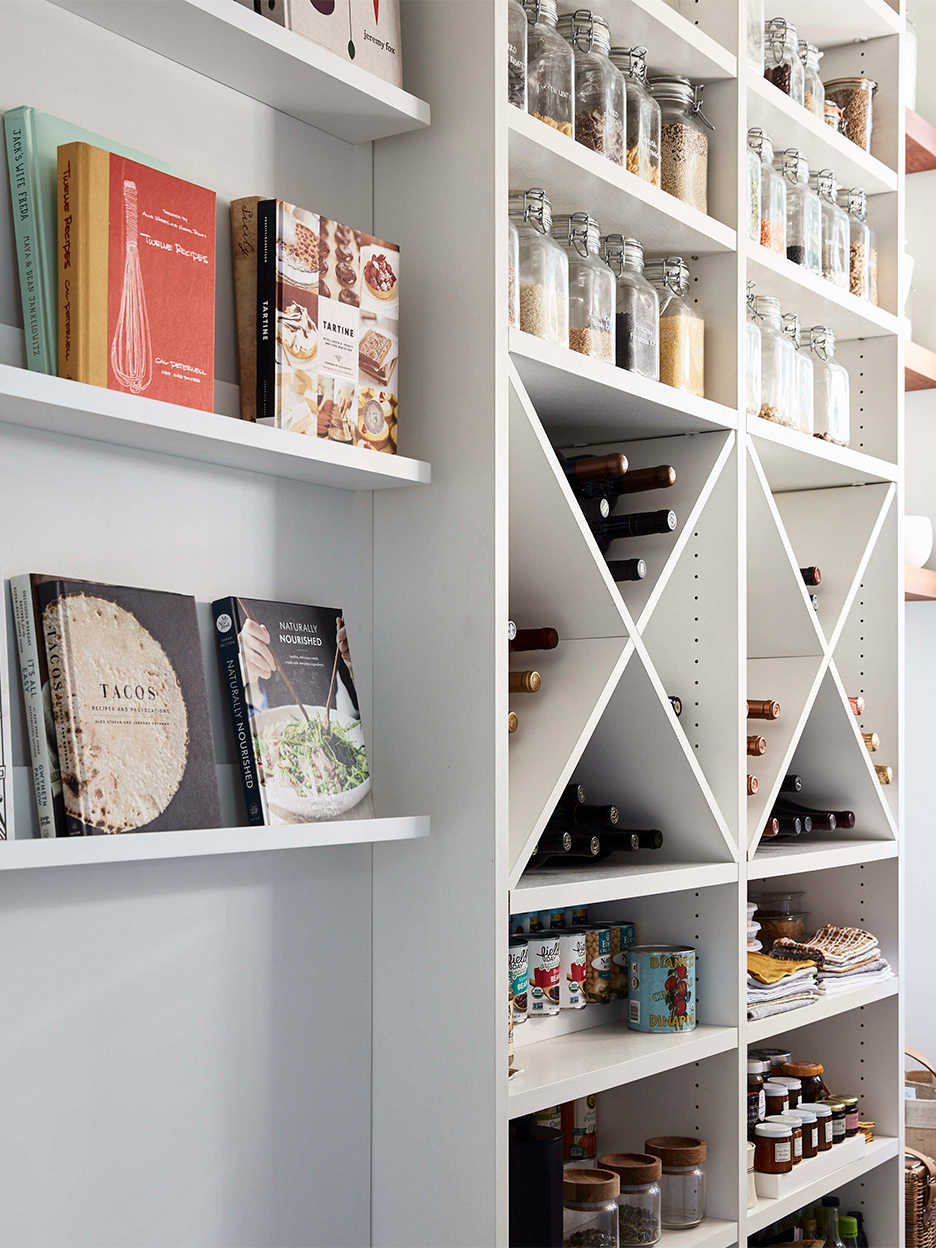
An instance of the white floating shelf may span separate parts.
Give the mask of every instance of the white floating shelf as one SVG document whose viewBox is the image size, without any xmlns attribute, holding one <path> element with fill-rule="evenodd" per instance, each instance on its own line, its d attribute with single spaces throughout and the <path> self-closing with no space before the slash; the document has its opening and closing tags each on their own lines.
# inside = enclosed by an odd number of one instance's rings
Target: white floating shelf
<svg viewBox="0 0 936 1248">
<path fill-rule="evenodd" d="M 790 22 L 797 26 L 801 38 L 807 38 L 821 49 L 900 33 L 902 25 L 898 11 L 884 0 L 828 0 L 819 6 L 812 0 L 785 0 L 783 12 Z"/>
<path fill-rule="evenodd" d="M 340 444 L 224 416 L 0 364 L 0 423 L 12 424 L 289 479 L 355 491 L 425 484 L 432 478 L 429 463 Z M 236 9 L 235 0 L 224 0 Z"/>
<path fill-rule="evenodd" d="M 511 912 L 516 913 L 650 896 L 735 882 L 738 877 L 738 863 L 693 863 L 685 862 L 659 863 L 651 860 L 624 865 L 623 856 L 619 854 L 617 866 L 608 860 L 598 866 L 573 869 L 542 870 L 525 873 L 510 893 Z M 645 851 L 648 859 L 653 851 Z"/>
<path fill-rule="evenodd" d="M 248 853 L 264 851 L 415 839 L 429 836 L 430 820 L 428 816 L 367 819 L 256 827 L 243 827 L 80 837 L 18 839 L 0 843 L 0 871 Z"/>
<path fill-rule="evenodd" d="M 748 877 L 750 881 L 874 862 L 897 857 L 899 844 L 892 840 L 850 839 L 832 840 L 812 839 L 812 835 L 801 838 L 802 842 L 790 841 L 780 844 L 761 841 L 749 864 Z"/>
<path fill-rule="evenodd" d="M 599 221 L 602 234 L 619 233 L 639 239 L 646 255 L 684 253 L 695 256 L 736 251 L 736 231 L 704 214 L 528 114 L 508 108 L 510 189 L 522 191 L 535 186 L 544 188 L 550 199 L 553 215 L 586 210 Z"/>
<path fill-rule="evenodd" d="M 509 1082 L 509 1114 L 512 1119 L 549 1106 L 615 1087 L 733 1049 L 738 1045 L 736 1028 L 700 1025 L 690 1032 L 672 1035 L 656 1035 L 630 1030 L 624 1022 L 617 1022 L 531 1044 L 518 1051 L 516 1064 L 524 1071 Z"/>
<path fill-rule="evenodd" d="M 510 329 L 510 354 L 538 415 L 555 446 L 595 444 L 735 428 L 737 421 L 735 410 L 645 378 L 626 370 L 595 360 L 516 329 Z"/>
<path fill-rule="evenodd" d="M 748 432 L 754 437 L 757 454 L 772 491 L 776 493 L 851 485 L 896 481 L 901 478 L 898 466 L 885 460 L 802 433 L 754 416 L 748 418 Z"/>
<path fill-rule="evenodd" d="M 707 1218 L 697 1227 L 681 1230 L 664 1230 L 658 1244 L 658 1248 L 730 1248 L 738 1242 L 738 1227 L 737 1223 Z"/>
<path fill-rule="evenodd" d="M 850 1011 L 859 1009 L 874 1002 L 896 996 L 899 980 L 895 978 L 845 992 L 831 994 L 808 1006 L 782 1014 L 747 1022 L 747 1045 L 765 1041 L 771 1038 Z"/>
<path fill-rule="evenodd" d="M 430 121 L 429 104 L 232 0 L 67 0 L 52 2 L 192 70 L 348 142 L 361 143 L 426 127 Z"/>
</svg>

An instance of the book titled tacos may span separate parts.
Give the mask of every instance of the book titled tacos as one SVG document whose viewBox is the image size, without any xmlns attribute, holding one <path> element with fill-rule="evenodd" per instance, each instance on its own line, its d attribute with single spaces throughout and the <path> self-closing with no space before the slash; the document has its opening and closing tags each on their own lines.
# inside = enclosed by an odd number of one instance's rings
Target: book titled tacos
<svg viewBox="0 0 936 1248">
<path fill-rule="evenodd" d="M 341 609 L 232 597 L 214 602 L 213 607 L 221 680 L 228 699 L 237 764 L 246 804 L 248 822 L 253 825 L 299 823 L 373 816 L 371 782 L 346 630 Z"/>
</svg>

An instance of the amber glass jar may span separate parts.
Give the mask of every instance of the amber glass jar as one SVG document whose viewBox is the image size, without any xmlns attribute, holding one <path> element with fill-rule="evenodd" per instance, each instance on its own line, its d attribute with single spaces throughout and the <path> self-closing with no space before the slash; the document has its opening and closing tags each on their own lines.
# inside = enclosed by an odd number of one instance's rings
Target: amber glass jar
<svg viewBox="0 0 936 1248">
<path fill-rule="evenodd" d="M 792 1127 L 789 1122 L 766 1122 L 758 1124 L 755 1130 L 755 1155 L 754 1168 L 756 1172 L 767 1174 L 782 1174 L 792 1172 Z"/>
<path fill-rule="evenodd" d="M 777 1123 L 789 1123 L 792 1134 L 792 1161 L 794 1165 L 799 1164 L 802 1159 L 803 1152 L 802 1147 L 802 1122 L 791 1113 L 778 1115 L 769 1115 L 765 1121 Z"/>
<path fill-rule="evenodd" d="M 834 1140 L 832 1112 L 829 1106 L 824 1102 L 816 1102 L 811 1105 L 812 1112 L 816 1113 L 818 1129 L 818 1146 L 820 1152 L 827 1151 L 832 1148 Z"/>
<path fill-rule="evenodd" d="M 830 1094 L 830 1101 L 840 1102 L 845 1107 L 845 1132 L 846 1138 L 853 1138 L 859 1132 L 859 1117 L 858 1098 L 852 1095 Z"/>
<path fill-rule="evenodd" d="M 771 1076 L 771 1082 L 785 1086 L 788 1090 L 789 1098 L 789 1109 L 797 1108 L 801 1101 L 802 1085 L 800 1079 L 789 1076 L 773 1073 Z"/>
<path fill-rule="evenodd" d="M 754 1127 L 766 1118 L 766 1101 L 764 1091 L 765 1077 L 768 1073 L 770 1068 L 768 1062 L 758 1059 L 749 1058 L 747 1064 L 747 1112 L 748 1138 L 754 1140 Z"/>
<path fill-rule="evenodd" d="M 784 1113 L 789 1109 L 789 1090 L 783 1085 L 769 1081 L 764 1084 L 764 1089 L 767 1117 Z"/>
<path fill-rule="evenodd" d="M 822 1064 L 811 1062 L 788 1062 L 783 1067 L 783 1075 L 800 1079 L 802 1089 L 800 1104 L 810 1104 L 830 1094 L 822 1078 L 824 1071 Z"/>
<path fill-rule="evenodd" d="M 832 1112 L 832 1124 L 833 1144 L 837 1145 L 846 1139 L 846 1106 L 842 1101 L 829 1098 L 824 1102 Z"/>
<path fill-rule="evenodd" d="M 819 1129 L 817 1116 L 813 1111 L 813 1107 L 809 1106 L 790 1111 L 791 1116 L 798 1117 L 802 1124 L 802 1155 L 804 1159 L 811 1159 L 817 1155 L 819 1144 Z"/>
</svg>

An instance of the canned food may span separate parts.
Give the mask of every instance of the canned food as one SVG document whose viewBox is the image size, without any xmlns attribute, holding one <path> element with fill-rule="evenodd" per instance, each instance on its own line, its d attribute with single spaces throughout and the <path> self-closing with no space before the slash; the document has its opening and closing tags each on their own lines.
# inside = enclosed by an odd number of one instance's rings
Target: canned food
<svg viewBox="0 0 936 1248">
<path fill-rule="evenodd" d="M 608 925 L 594 924 L 585 927 L 586 950 L 585 996 L 588 1003 L 607 1003 L 610 999 L 611 962 L 611 933 Z"/>
<path fill-rule="evenodd" d="M 509 1071 L 512 1070 L 514 1062 L 514 1005 L 512 991 L 509 997 L 508 1045 L 508 1065 Z"/>
<path fill-rule="evenodd" d="M 678 946 L 633 946 L 630 950 L 629 1027 L 645 1032 L 670 1033 L 691 1030 L 696 1026 L 695 991 L 695 950 Z"/>
<path fill-rule="evenodd" d="M 597 1123 L 597 1097 L 593 1094 L 561 1105 L 561 1122 L 564 1140 L 564 1162 L 577 1161 L 596 1157 Z"/>
<path fill-rule="evenodd" d="M 527 917 L 529 921 L 527 931 L 532 934 L 540 933 L 545 929 L 539 912 L 531 912 Z"/>
<path fill-rule="evenodd" d="M 551 1016 L 559 1013 L 560 942 L 558 933 L 531 934 L 528 940 L 528 970 L 529 996 L 528 1013 L 533 1016 Z"/>
<path fill-rule="evenodd" d="M 586 931 L 580 929 L 562 929 L 559 934 L 560 950 L 559 1008 L 572 1009 L 581 1009 L 586 1005 L 585 989 L 586 959 Z"/>
<path fill-rule="evenodd" d="M 513 1021 L 516 1026 L 526 1020 L 528 1011 L 528 939 L 521 936 L 512 936 L 509 941 L 509 976 L 513 998 Z"/>
<path fill-rule="evenodd" d="M 555 1105 L 536 1112 L 535 1119 L 537 1126 L 562 1131 L 561 1106 Z"/>
<path fill-rule="evenodd" d="M 588 916 L 589 912 L 587 906 L 576 906 L 574 907 L 567 907 L 564 911 L 564 921 L 563 926 L 568 927 L 584 927 L 588 925 Z"/>
<path fill-rule="evenodd" d="M 509 925 L 509 929 L 510 935 L 520 935 L 529 933 L 531 914 L 527 913 L 521 913 L 510 916 Z"/>
<path fill-rule="evenodd" d="M 636 930 L 632 921 L 617 921 L 610 927 L 611 949 L 611 969 L 610 994 L 613 999 L 624 999 L 628 997 L 629 970 L 629 950 L 634 944 Z"/>
<path fill-rule="evenodd" d="M 564 928 L 566 925 L 564 917 L 565 911 L 561 908 L 557 910 L 545 910 L 539 912 L 539 919 L 543 926 L 544 930 Z"/>
</svg>

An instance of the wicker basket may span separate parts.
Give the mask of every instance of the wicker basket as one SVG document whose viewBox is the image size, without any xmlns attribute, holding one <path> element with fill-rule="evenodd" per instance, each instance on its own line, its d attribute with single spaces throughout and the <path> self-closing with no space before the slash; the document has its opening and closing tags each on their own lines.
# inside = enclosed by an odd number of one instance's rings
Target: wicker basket
<svg viewBox="0 0 936 1248">
<path fill-rule="evenodd" d="M 910 1148 L 905 1148 L 905 1219 L 907 1248 L 936 1248 L 936 1161 Z"/>
</svg>

